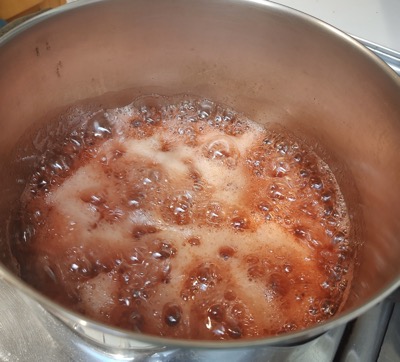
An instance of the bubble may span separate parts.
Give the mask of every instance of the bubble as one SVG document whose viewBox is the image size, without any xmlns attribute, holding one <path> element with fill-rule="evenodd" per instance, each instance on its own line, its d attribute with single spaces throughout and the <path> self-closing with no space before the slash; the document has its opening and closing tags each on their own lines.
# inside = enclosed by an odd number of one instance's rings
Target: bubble
<svg viewBox="0 0 400 362">
<path fill-rule="evenodd" d="M 304 293 L 296 293 L 295 295 L 295 299 L 297 302 L 301 302 L 304 298 Z"/>
<path fill-rule="evenodd" d="M 196 294 L 201 293 L 207 292 L 218 284 L 221 279 L 219 268 L 213 263 L 205 262 L 190 271 L 182 289 L 181 294 L 182 299 L 186 301 L 194 299 Z"/>
<path fill-rule="evenodd" d="M 166 259 L 175 256 L 176 252 L 177 252 L 176 248 L 172 246 L 169 242 L 159 239 L 157 239 L 152 241 L 150 248 L 150 252 L 153 258 L 160 260 Z"/>
<path fill-rule="evenodd" d="M 215 225 L 215 226 L 219 225 L 223 222 L 225 218 L 225 214 L 220 203 L 216 202 L 212 202 L 207 206 L 206 211 L 206 220 L 208 224 Z"/>
<path fill-rule="evenodd" d="M 142 247 L 134 247 L 132 251 L 128 257 L 128 260 L 130 264 L 135 265 L 139 264 L 143 264 L 145 260 L 146 249 Z"/>
<path fill-rule="evenodd" d="M 333 243 L 336 244 L 343 243 L 345 240 L 345 234 L 343 232 L 339 232 L 334 236 L 333 241 Z"/>
<path fill-rule="evenodd" d="M 242 301 L 238 300 L 232 305 L 230 312 L 230 316 L 232 319 L 239 320 L 244 320 L 246 317 L 248 313 L 247 309 L 245 305 Z"/>
<path fill-rule="evenodd" d="M 105 198 L 102 195 L 94 193 L 94 194 L 89 191 L 90 192 L 83 192 L 80 197 L 80 198 L 83 202 L 93 204 L 91 205 L 97 206 L 104 205 L 106 202 Z"/>
<path fill-rule="evenodd" d="M 133 229 L 132 234 L 135 239 L 139 239 L 143 236 L 150 234 L 153 234 L 158 232 L 158 229 L 155 227 L 151 225 L 135 225 Z"/>
<path fill-rule="evenodd" d="M 222 118 L 224 122 L 229 123 L 233 123 L 236 118 L 236 114 L 232 110 L 224 109 L 222 113 Z"/>
<path fill-rule="evenodd" d="M 139 208 L 143 202 L 146 198 L 146 194 L 142 191 L 137 190 L 133 189 L 134 190 L 129 190 L 127 196 L 127 206 L 131 207 L 129 208 L 135 209 Z"/>
<path fill-rule="evenodd" d="M 311 316 L 315 316 L 319 314 L 319 308 L 316 301 L 312 300 L 312 304 L 310 304 L 308 311 L 308 312 Z"/>
<path fill-rule="evenodd" d="M 203 263 L 197 270 L 196 276 L 197 280 L 204 284 L 210 284 L 210 285 L 214 284 L 217 279 L 219 278 L 218 273 L 218 268 L 215 264 L 211 263 Z"/>
<path fill-rule="evenodd" d="M 341 280 L 338 284 L 338 288 L 342 294 L 345 290 L 346 290 L 348 285 L 348 281 L 346 280 Z"/>
<path fill-rule="evenodd" d="M 324 289 L 329 289 L 330 287 L 330 283 L 327 281 L 325 281 L 321 283 L 321 287 Z"/>
<path fill-rule="evenodd" d="M 328 203 L 324 205 L 323 212 L 323 216 L 326 217 L 332 215 L 333 215 L 334 211 L 333 205 L 330 203 Z"/>
<path fill-rule="evenodd" d="M 76 134 L 76 135 L 71 134 L 71 136 L 67 137 L 63 145 L 63 153 L 69 155 L 73 156 L 75 154 L 79 153 L 83 148 L 83 142 L 81 137 Z"/>
<path fill-rule="evenodd" d="M 269 277 L 268 283 L 267 284 L 268 288 L 272 290 L 274 294 L 278 295 L 283 297 L 288 294 L 290 288 L 288 280 L 286 279 L 284 275 L 277 273 L 272 273 Z"/>
<path fill-rule="evenodd" d="M 73 163 L 73 159 L 72 157 L 68 155 L 61 154 L 48 163 L 49 168 L 50 166 L 50 171 L 51 175 L 54 175 L 63 176 L 70 171 L 70 169 Z"/>
<path fill-rule="evenodd" d="M 193 190 L 198 192 L 203 190 L 204 188 L 204 183 L 203 181 L 200 173 L 194 169 L 190 171 L 190 177 L 193 181 Z"/>
<path fill-rule="evenodd" d="M 146 116 L 145 119 L 145 123 L 149 125 L 154 125 L 158 123 L 158 120 L 156 120 L 149 116 Z"/>
<path fill-rule="evenodd" d="M 167 179 L 162 170 L 158 168 L 154 167 L 149 167 L 144 170 L 141 170 L 142 176 L 143 174 L 142 183 L 145 187 L 146 186 L 152 187 L 159 184 L 163 181 Z"/>
<path fill-rule="evenodd" d="M 301 171 L 300 169 L 300 176 L 304 178 L 308 177 L 309 176 L 309 172 L 306 170 L 302 169 Z"/>
<path fill-rule="evenodd" d="M 265 213 L 268 213 L 271 209 L 270 205 L 266 203 L 263 202 L 258 205 L 259 210 Z"/>
<path fill-rule="evenodd" d="M 214 160 L 219 160 L 225 165 L 229 167 L 236 167 L 239 156 L 239 152 L 236 145 L 235 145 L 234 141 L 227 138 L 218 137 L 217 139 L 213 139 L 207 142 L 203 147 L 203 155 L 207 158 Z"/>
<path fill-rule="evenodd" d="M 180 103 L 179 108 L 179 109 L 182 114 L 186 114 L 189 110 L 189 112 L 194 110 L 195 108 L 195 107 L 192 102 L 193 101 L 188 100 L 184 100 Z"/>
<path fill-rule="evenodd" d="M 250 280 L 259 279 L 265 276 L 266 275 L 266 271 L 264 267 L 260 265 L 250 265 L 252 266 L 248 267 L 247 273 L 250 279 Z"/>
<path fill-rule="evenodd" d="M 263 213 L 266 221 L 271 221 L 272 219 L 272 213 L 271 215 L 272 208 L 269 204 L 265 202 L 262 202 L 257 206 L 259 210 Z"/>
<path fill-rule="evenodd" d="M 275 154 L 271 154 L 271 150 L 264 146 L 259 146 L 251 149 L 248 153 L 246 161 L 247 165 L 251 167 L 253 174 L 260 178 L 273 177 L 282 177 L 286 175 L 290 170 L 289 164 L 281 157 L 277 157 Z"/>
<path fill-rule="evenodd" d="M 260 261 L 259 257 L 258 257 L 254 255 L 248 255 L 245 257 L 245 261 L 249 264 L 251 265 L 259 263 Z"/>
<path fill-rule="evenodd" d="M 226 329 L 229 336 L 234 339 L 237 339 L 242 337 L 243 332 L 239 325 L 236 322 L 232 321 L 228 321 L 226 324 Z"/>
<path fill-rule="evenodd" d="M 234 229 L 238 231 L 242 231 L 249 228 L 249 224 L 248 219 L 244 217 L 236 216 L 231 219 L 231 225 Z"/>
<path fill-rule="evenodd" d="M 109 138 L 112 133 L 112 128 L 109 121 L 103 112 L 99 112 L 92 117 L 86 124 L 86 132 L 85 139 L 90 140 L 92 136 L 99 139 Z"/>
<path fill-rule="evenodd" d="M 275 146 L 276 150 L 282 155 L 286 155 L 289 149 L 289 145 L 284 141 L 280 141 L 275 144 Z"/>
<path fill-rule="evenodd" d="M 195 181 L 193 185 L 193 190 L 198 192 L 203 190 L 204 189 L 203 182 L 200 180 L 196 181 Z"/>
<path fill-rule="evenodd" d="M 146 291 L 142 289 L 136 289 L 132 291 L 132 297 L 137 300 L 137 304 L 140 304 L 140 301 L 143 301 L 147 302 L 148 297 L 149 297 Z"/>
<path fill-rule="evenodd" d="M 341 278 L 342 279 L 344 272 L 343 267 L 340 265 L 336 265 L 334 266 L 328 270 L 328 272 L 329 278 L 331 282 L 340 282 Z"/>
<path fill-rule="evenodd" d="M 212 112 L 213 114 L 214 105 L 211 101 L 207 100 L 203 100 L 198 103 L 199 108 L 197 112 L 198 116 L 199 119 L 204 120 L 211 116 Z"/>
<path fill-rule="evenodd" d="M 277 201 L 278 200 L 284 200 L 285 198 L 285 189 L 283 186 L 273 183 L 270 187 L 270 194 L 269 194 L 271 198 Z"/>
<path fill-rule="evenodd" d="M 131 126 L 135 128 L 137 128 L 141 127 L 143 123 L 141 119 L 133 119 L 131 122 Z"/>
<path fill-rule="evenodd" d="M 114 169 L 114 172 L 112 172 L 113 177 L 119 180 L 124 180 L 126 179 L 128 174 L 128 170 L 126 169 Z"/>
<path fill-rule="evenodd" d="M 326 221 L 329 226 L 336 227 L 338 225 L 338 221 L 334 216 L 330 216 L 326 218 Z"/>
<path fill-rule="evenodd" d="M 85 258 L 84 257 L 77 259 L 75 262 L 70 265 L 70 270 L 74 272 L 78 272 L 83 275 L 87 275 L 90 273 L 91 265 L 91 263 Z"/>
<path fill-rule="evenodd" d="M 302 161 L 302 157 L 301 154 L 295 154 L 294 157 L 293 157 L 296 162 L 299 163 Z"/>
<path fill-rule="evenodd" d="M 236 251 L 233 247 L 229 246 L 222 246 L 224 247 L 220 247 L 219 251 L 219 255 L 222 259 L 227 260 L 235 255 Z"/>
<path fill-rule="evenodd" d="M 310 179 L 311 187 L 316 190 L 322 190 L 323 186 L 323 182 L 322 182 L 321 178 L 320 178 L 316 176 L 312 176 Z"/>
<path fill-rule="evenodd" d="M 120 109 L 125 116 L 129 119 L 129 133 L 136 138 L 142 139 L 153 135 L 157 127 L 160 125 L 162 116 L 159 101 L 160 103 L 160 98 L 156 99 L 157 97 L 150 99 L 150 97 L 142 97 L 141 99 L 137 99 L 134 103 L 129 106 L 129 109 Z"/>
<path fill-rule="evenodd" d="M 194 246 L 198 246 L 202 243 L 201 242 L 199 237 L 190 237 L 187 241 L 190 245 Z"/>
<path fill-rule="evenodd" d="M 283 177 L 288 174 L 289 170 L 290 172 L 290 167 L 288 163 L 286 161 L 279 159 L 277 159 L 272 162 L 272 175 L 275 177 Z"/>
<path fill-rule="evenodd" d="M 167 221 L 171 221 L 178 225 L 185 225 L 191 223 L 193 214 L 192 208 L 193 202 L 191 193 L 186 191 L 186 192 L 176 194 L 173 196 L 167 198 L 166 203 L 167 207 L 164 210 L 164 217 Z"/>
<path fill-rule="evenodd" d="M 284 272 L 287 273 L 291 273 L 293 270 L 293 268 L 291 264 L 285 263 L 283 267 Z"/>
<path fill-rule="evenodd" d="M 95 267 L 86 254 L 81 248 L 74 247 L 67 251 L 66 256 L 67 260 L 66 261 L 66 265 L 68 265 L 69 271 L 75 274 L 80 278 L 80 276 L 85 277 L 92 277 L 96 275 Z"/>
<path fill-rule="evenodd" d="M 338 309 L 337 304 L 329 300 L 324 300 L 321 305 L 321 310 L 324 315 L 332 316 L 335 315 Z"/>
<path fill-rule="evenodd" d="M 216 304 L 211 306 L 210 306 L 207 311 L 208 316 L 213 320 L 218 322 L 222 322 L 225 316 L 225 311 L 224 307 L 220 304 Z"/>
<path fill-rule="evenodd" d="M 325 191 L 325 192 L 321 194 L 321 200 L 324 202 L 329 202 L 332 198 L 333 195 L 332 194 L 330 191 Z"/>
<path fill-rule="evenodd" d="M 162 315 L 163 313 L 163 319 L 166 324 L 170 327 L 172 327 L 176 326 L 180 323 L 182 316 L 182 308 L 178 305 L 171 303 L 166 303 L 168 304 L 164 305 Z"/>
<path fill-rule="evenodd" d="M 296 194 L 292 192 L 288 192 L 287 195 L 286 199 L 291 202 L 295 202 L 297 199 L 296 195 L 294 195 Z"/>
<path fill-rule="evenodd" d="M 125 214 L 124 210 L 117 207 L 115 208 L 111 208 L 106 205 L 105 204 L 104 209 L 105 210 L 100 210 L 101 218 L 102 219 L 107 222 L 111 224 L 112 224 L 119 221 L 123 218 Z"/>
<path fill-rule="evenodd" d="M 42 177 L 38 177 L 36 180 L 36 187 L 39 191 L 40 190 L 48 191 L 49 182 L 50 181 Z"/>
</svg>

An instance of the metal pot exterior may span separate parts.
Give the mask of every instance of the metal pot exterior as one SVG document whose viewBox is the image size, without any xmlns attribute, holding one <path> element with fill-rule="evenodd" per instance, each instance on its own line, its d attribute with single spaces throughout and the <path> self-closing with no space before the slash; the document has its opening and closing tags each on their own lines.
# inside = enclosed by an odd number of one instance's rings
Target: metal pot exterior
<svg viewBox="0 0 400 362">
<path fill-rule="evenodd" d="M 0 275 L 83 335 L 99 343 L 119 348 L 143 349 L 169 345 L 218 348 L 264 345 L 288 345 L 306 340 L 359 315 L 400 285 L 400 219 L 400 164 L 398 157 L 400 146 L 400 78 L 358 43 L 336 30 L 312 18 L 275 4 L 257 0 L 172 0 L 168 1 L 120 0 L 79 2 L 41 15 L 9 33 L 0 40 L 0 109 L 1 225 L 0 256 L 4 265 L 0 267 Z M 346 306 L 335 318 L 319 326 L 291 334 L 254 341 L 234 342 L 175 341 L 131 333 L 104 326 L 75 314 L 51 302 L 28 287 L 14 275 L 5 236 L 9 212 L 21 190 L 15 181 L 21 171 L 13 167 L 11 151 L 22 135 L 36 123 L 45 122 L 60 110 L 77 101 L 127 90 L 116 100 L 122 104 L 142 94 L 195 94 L 225 104 L 261 123 L 280 122 L 297 133 L 315 148 L 333 169 L 347 201 L 359 247 L 353 283 Z"/>
</svg>

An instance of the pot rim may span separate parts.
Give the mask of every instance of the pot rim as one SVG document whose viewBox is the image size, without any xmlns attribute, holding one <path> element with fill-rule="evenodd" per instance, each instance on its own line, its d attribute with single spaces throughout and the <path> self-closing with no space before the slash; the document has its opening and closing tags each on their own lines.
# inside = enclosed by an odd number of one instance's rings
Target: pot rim
<svg viewBox="0 0 400 362">
<path fill-rule="evenodd" d="M 0 277 L 14 286 L 25 295 L 42 305 L 56 317 L 62 320 L 58 315 L 64 316 L 72 321 L 75 326 L 88 327 L 99 332 L 129 340 L 145 343 L 148 347 L 161 346 L 190 348 L 207 349 L 245 348 L 275 346 L 293 346 L 306 343 L 310 340 L 334 328 L 344 324 L 359 316 L 387 297 L 395 290 L 400 287 L 400 271 L 398 277 L 383 288 L 380 293 L 370 298 L 360 306 L 351 308 L 317 325 L 293 332 L 287 333 L 277 336 L 264 337 L 253 339 L 222 341 L 178 339 L 161 337 L 130 331 L 104 324 L 70 310 L 54 302 L 37 291 L 10 271 L 0 261 Z M 323 32 L 330 33 L 355 48 L 367 58 L 374 62 L 380 71 L 400 86 L 400 77 L 382 60 L 371 51 L 349 35 L 338 29 L 312 16 L 289 7 L 267 0 L 230 0 L 233 2 L 244 5 L 253 5 L 261 8 L 270 9 L 290 16 L 294 16 L 313 26 Z M 106 2 L 110 0 L 86 0 L 69 3 L 40 14 L 18 25 L 0 38 L 0 48 L 19 34 L 50 18 L 72 10 L 98 3 Z"/>
</svg>

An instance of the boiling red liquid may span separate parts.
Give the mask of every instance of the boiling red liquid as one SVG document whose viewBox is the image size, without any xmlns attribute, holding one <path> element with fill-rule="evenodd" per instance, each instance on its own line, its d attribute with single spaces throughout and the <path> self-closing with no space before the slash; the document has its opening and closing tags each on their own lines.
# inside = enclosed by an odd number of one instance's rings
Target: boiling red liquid
<svg viewBox="0 0 400 362">
<path fill-rule="evenodd" d="M 52 299 L 76 311 L 107 324 L 154 335 L 182 338 L 223 340 L 269 336 L 305 328 L 328 319 L 337 313 L 344 301 L 351 274 L 351 244 L 349 240 L 349 222 L 344 201 L 333 174 L 319 157 L 287 131 L 273 127 L 263 127 L 230 110 L 209 101 L 185 98 L 173 99 L 156 97 L 140 99 L 126 107 L 102 111 L 83 117 L 80 127 L 70 130 L 57 140 L 58 146 L 44 153 L 22 196 L 18 237 L 13 246 L 13 252 L 19 263 L 22 278 Z"/>
</svg>

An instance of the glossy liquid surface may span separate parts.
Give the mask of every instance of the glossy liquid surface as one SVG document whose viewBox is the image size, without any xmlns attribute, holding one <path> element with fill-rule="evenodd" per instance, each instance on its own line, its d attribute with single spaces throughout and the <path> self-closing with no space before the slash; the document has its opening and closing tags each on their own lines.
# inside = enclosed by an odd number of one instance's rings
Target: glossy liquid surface
<svg viewBox="0 0 400 362">
<path fill-rule="evenodd" d="M 41 157 L 23 193 L 13 248 L 23 279 L 54 300 L 76 311 L 107 324 L 145 333 L 179 338 L 223 340 L 269 336 L 297 330 L 323 321 L 336 314 L 343 302 L 351 279 L 351 244 L 349 240 L 349 222 L 345 204 L 332 171 L 311 149 L 285 130 L 274 126 L 262 127 L 231 110 L 207 100 L 187 98 L 142 97 L 125 107 L 80 114 L 79 127 L 58 126 L 56 142 Z"/>
</svg>

